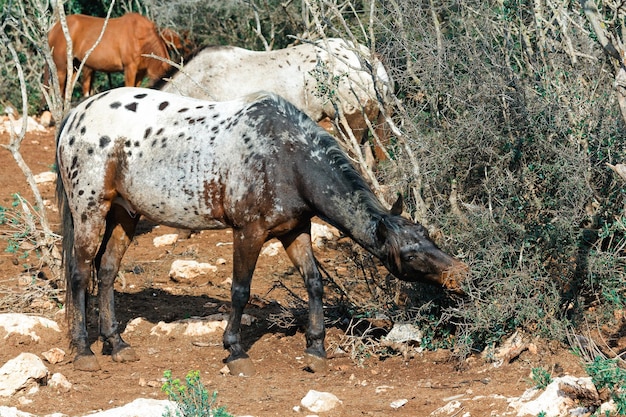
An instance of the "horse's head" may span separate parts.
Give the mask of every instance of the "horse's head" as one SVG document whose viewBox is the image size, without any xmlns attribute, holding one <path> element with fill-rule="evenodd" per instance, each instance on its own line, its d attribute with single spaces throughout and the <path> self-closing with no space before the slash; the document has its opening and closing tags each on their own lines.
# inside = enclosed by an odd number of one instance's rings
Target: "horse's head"
<svg viewBox="0 0 626 417">
<path fill-rule="evenodd" d="M 194 46 L 194 44 L 190 36 L 190 32 L 186 30 L 178 32 L 168 28 L 160 28 L 159 33 L 161 38 L 165 43 L 168 50 L 181 57 L 186 57 L 192 53 Z"/>
<path fill-rule="evenodd" d="M 376 232 L 378 240 L 385 248 L 386 256 L 381 259 L 389 271 L 399 279 L 412 282 L 419 281 L 426 281 L 439 284 L 452 291 L 459 294 L 464 294 L 460 284 L 469 276 L 469 266 L 449 255 L 437 247 L 435 243 L 431 240 L 426 229 L 420 224 L 411 222 L 400 215 L 401 209 L 401 199 L 398 207 L 397 202 L 392 209 L 391 215 L 379 221 Z"/>
</svg>

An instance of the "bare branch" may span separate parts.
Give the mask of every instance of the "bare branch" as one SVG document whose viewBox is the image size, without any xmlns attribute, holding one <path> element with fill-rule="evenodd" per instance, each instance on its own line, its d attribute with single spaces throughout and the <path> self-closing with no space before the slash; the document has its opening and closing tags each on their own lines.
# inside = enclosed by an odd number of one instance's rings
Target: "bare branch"
<svg viewBox="0 0 626 417">
<path fill-rule="evenodd" d="M 594 0 L 580 0 L 583 10 L 597 37 L 599 42 L 605 51 L 612 57 L 619 61 L 622 66 L 623 64 L 622 55 L 609 39 L 610 35 L 606 30 L 606 28 L 600 16 Z"/>
</svg>

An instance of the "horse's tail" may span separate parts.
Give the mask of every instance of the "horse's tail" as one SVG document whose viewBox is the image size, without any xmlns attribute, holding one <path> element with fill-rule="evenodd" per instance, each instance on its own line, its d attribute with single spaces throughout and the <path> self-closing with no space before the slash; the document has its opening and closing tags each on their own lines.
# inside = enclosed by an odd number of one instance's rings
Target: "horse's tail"
<svg viewBox="0 0 626 417">
<path fill-rule="evenodd" d="M 56 159 L 55 163 L 57 176 L 56 183 L 56 195 L 59 211 L 61 215 L 62 256 L 62 267 L 64 274 L 66 285 L 66 316 L 69 320 L 69 309 L 72 305 L 71 275 L 75 271 L 74 244 L 74 224 L 69 205 L 65 187 L 61 179 L 59 166 L 58 149 L 59 137 L 69 117 L 69 114 L 62 122 L 58 128 L 56 140 L 57 146 Z"/>
</svg>

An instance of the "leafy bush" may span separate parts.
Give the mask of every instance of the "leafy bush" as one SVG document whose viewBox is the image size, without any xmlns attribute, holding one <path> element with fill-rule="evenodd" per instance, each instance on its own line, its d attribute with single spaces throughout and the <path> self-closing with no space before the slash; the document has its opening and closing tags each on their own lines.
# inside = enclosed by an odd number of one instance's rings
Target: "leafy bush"
<svg viewBox="0 0 626 417">
<path fill-rule="evenodd" d="M 161 389 L 165 392 L 170 400 L 177 403 L 177 408 L 174 410 L 169 409 L 162 417 L 232 417 L 232 415 L 226 412 L 225 407 L 215 407 L 217 395 L 217 391 L 210 395 L 200 380 L 200 374 L 197 370 L 191 371 L 186 375 L 184 384 L 178 379 L 173 379 L 171 370 L 165 370 L 164 375 L 165 381 Z"/>
<path fill-rule="evenodd" d="M 624 186 L 605 165 L 625 160 L 624 141 L 615 139 L 624 136 L 624 125 L 613 90 L 611 74 L 600 75 L 580 60 L 572 59 L 560 42 L 566 37 L 576 51 L 597 57 L 597 45 L 589 41 L 584 18 L 576 9 L 559 10 L 551 7 L 538 11 L 525 2 L 451 4 L 438 3 L 429 8 L 416 7 L 415 2 L 389 3 L 377 17 L 386 23 L 377 35 L 378 43 L 385 43 L 387 62 L 391 62 L 399 96 L 403 98 L 403 124 L 409 145 L 419 164 L 420 178 L 410 174 L 402 147 L 395 152 L 401 172 L 389 169 L 383 182 L 405 190 L 404 195 L 415 195 L 414 185 L 418 183 L 422 199 L 416 198 L 410 212 L 430 227 L 442 246 L 470 263 L 473 277 L 467 288 L 469 296 L 459 304 L 446 306 L 443 311 L 457 327 L 456 352 L 464 356 L 519 328 L 538 335 L 564 340 L 568 323 L 578 323 L 588 297 L 601 287 L 602 302 L 623 297 L 623 264 L 614 256 L 613 267 L 603 273 L 594 264 L 608 259 L 592 246 L 606 250 L 613 237 L 597 235 L 598 229 L 620 217 L 624 209 Z M 539 12 L 548 19 L 562 11 L 580 23 L 576 28 L 557 28 L 547 37 L 533 25 Z M 612 244 L 617 249 L 619 239 L 613 239 Z"/>
<path fill-rule="evenodd" d="M 605 388 L 609 389 L 612 398 L 616 405 L 618 415 L 626 415 L 626 371 L 618 366 L 617 360 L 606 359 L 597 356 L 594 361 L 586 366 L 586 370 L 591 377 L 594 384 L 599 390 Z"/>
<path fill-rule="evenodd" d="M 552 382 L 552 378 L 549 372 L 545 368 L 541 367 L 536 367 L 531 369 L 531 376 L 532 380 L 535 385 L 535 387 L 540 389 L 544 389 Z"/>
</svg>

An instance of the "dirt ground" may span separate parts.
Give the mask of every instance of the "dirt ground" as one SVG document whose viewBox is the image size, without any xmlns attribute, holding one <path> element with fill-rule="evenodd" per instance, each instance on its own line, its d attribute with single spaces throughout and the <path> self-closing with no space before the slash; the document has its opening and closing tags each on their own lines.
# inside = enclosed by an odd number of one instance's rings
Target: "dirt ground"
<svg viewBox="0 0 626 417">
<path fill-rule="evenodd" d="M 296 414 L 293 409 L 310 389 L 332 392 L 344 403 L 324 416 L 426 416 L 453 399 L 461 401 L 462 407 L 454 415 L 489 416 L 514 415 L 505 398 L 518 397 L 531 386 L 530 373 L 532 368 L 540 366 L 553 371 L 554 376 L 565 374 L 585 376 L 578 359 L 557 343 L 537 342 L 537 352 L 525 351 L 511 363 L 498 367 L 486 362 L 478 355 L 459 362 L 448 350 L 425 352 L 406 360 L 399 356 L 381 360 L 373 356 L 356 363 L 350 357 L 330 354 L 329 369 L 324 375 L 306 372 L 302 359 L 305 342 L 302 331 L 286 331 L 271 325 L 267 318 L 280 312 L 280 305 L 287 305 L 288 292 L 283 289 L 273 289 L 280 280 L 290 291 L 303 295 L 303 283 L 282 251 L 276 256 L 260 256 L 252 286 L 255 301 L 245 311 L 258 319 L 253 324 L 245 327 L 243 336 L 257 370 L 255 377 L 240 377 L 221 374 L 226 353 L 221 345 L 221 331 L 201 338 L 178 336 L 150 336 L 148 331 L 131 332 L 127 338 L 140 356 L 139 362 L 120 364 L 100 355 L 101 344 L 96 341 L 94 347 L 102 369 L 93 373 L 74 371 L 71 362 L 48 365 L 51 373 L 61 372 L 74 386 L 69 393 L 60 393 L 44 387 L 27 401 L 20 400 L 19 396 L 0 400 L 0 405 L 16 406 L 20 410 L 39 415 L 60 412 L 73 416 L 123 405 L 139 397 L 166 399 L 160 389 L 164 370 L 170 369 L 175 377 L 183 378 L 189 370 L 200 370 L 202 381 L 209 391 L 218 391 L 218 402 L 234 415 L 275 416 L 312 414 L 304 411 Z M 227 311 L 229 307 L 229 285 L 225 282 L 231 275 L 231 234 L 228 230 L 197 233 L 171 246 L 157 248 L 152 243 L 153 238 L 174 230 L 146 225 L 123 259 L 124 281 L 116 284 L 116 303 L 118 316 L 123 326 L 135 317 L 142 317 L 152 324 Z M 46 133 L 28 134 L 20 150 L 34 174 L 50 170 L 54 162 L 54 142 L 53 129 Z M 19 192 L 32 201 L 31 194 L 22 174 L 8 151 L 0 148 L 0 206 L 11 207 L 14 193 Z M 22 291 L 18 277 L 28 264 L 36 264 L 36 260 L 6 252 L 7 240 L 5 236 L 0 238 L 0 294 Z M 175 283 L 169 279 L 168 272 L 172 261 L 181 258 L 216 264 L 219 258 L 227 260 L 214 275 L 202 277 L 188 284 Z M 52 347 L 68 348 L 68 339 L 64 336 L 56 340 L 27 345 L 3 342 L 0 352 L 0 365 L 26 351 L 38 354 Z M 340 271 L 345 258 L 341 252 L 329 248 L 317 250 L 317 257 L 326 268 Z M 51 210 L 55 207 L 53 182 L 41 185 L 41 191 Z M 338 327 L 330 327 L 326 342 L 327 348 L 340 340 L 344 331 Z M 53 314 L 59 307 L 42 308 L 42 314 L 64 322 Z M 409 401 L 396 410 L 389 404 L 401 398 Z M 53 229 L 58 230 L 57 212 L 50 211 Z M 8 134 L 0 134 L 0 143 L 8 144 Z"/>
</svg>

